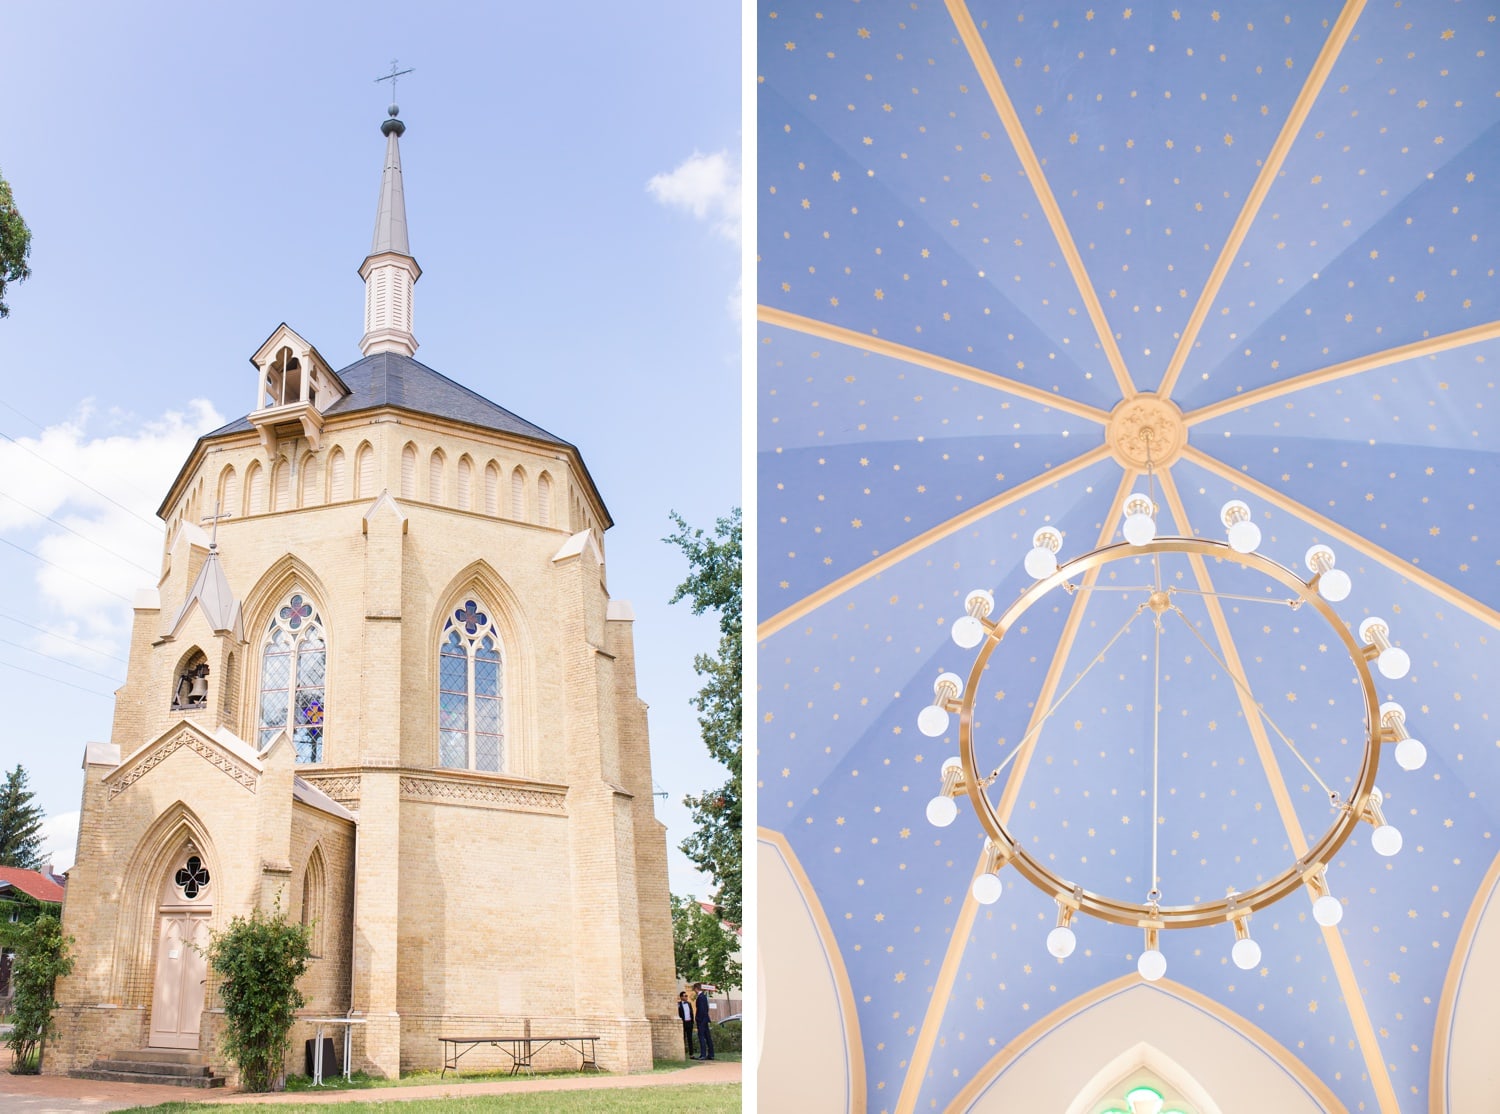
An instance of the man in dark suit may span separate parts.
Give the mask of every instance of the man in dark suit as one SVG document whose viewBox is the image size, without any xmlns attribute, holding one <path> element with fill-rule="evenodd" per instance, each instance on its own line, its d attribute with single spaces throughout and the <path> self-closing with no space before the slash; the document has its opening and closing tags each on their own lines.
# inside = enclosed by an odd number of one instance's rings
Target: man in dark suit
<svg viewBox="0 0 1500 1114">
<path fill-rule="evenodd" d="M 714 1060 L 714 1049 L 710 1026 L 709 987 L 702 983 L 696 983 L 694 988 L 697 993 L 694 1012 L 697 1028 L 700 1054 L 695 1059 Z"/>
<path fill-rule="evenodd" d="M 689 1058 L 693 1058 L 694 1053 L 693 1046 L 693 1007 L 688 996 L 688 991 L 680 992 L 677 1006 L 679 1017 L 682 1023 L 686 1053 Z"/>
</svg>

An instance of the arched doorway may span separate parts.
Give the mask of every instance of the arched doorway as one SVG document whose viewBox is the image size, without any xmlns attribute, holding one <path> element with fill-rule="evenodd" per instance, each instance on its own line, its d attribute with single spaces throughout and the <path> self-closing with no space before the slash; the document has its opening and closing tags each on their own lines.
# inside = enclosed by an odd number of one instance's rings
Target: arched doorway
<svg viewBox="0 0 1500 1114">
<path fill-rule="evenodd" d="M 205 1002 L 210 921 L 213 907 L 213 879 L 199 850 L 190 841 L 170 860 L 159 890 L 155 975 L 152 1001 L 149 1044 L 153 1048 L 198 1049 L 201 1016 Z"/>
</svg>

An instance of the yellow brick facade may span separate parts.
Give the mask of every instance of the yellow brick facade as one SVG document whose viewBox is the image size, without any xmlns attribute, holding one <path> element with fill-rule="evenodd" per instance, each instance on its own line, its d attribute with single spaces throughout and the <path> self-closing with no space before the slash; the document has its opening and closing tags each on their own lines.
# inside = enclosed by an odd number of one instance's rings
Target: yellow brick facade
<svg viewBox="0 0 1500 1114">
<path fill-rule="evenodd" d="M 86 761 L 79 845 L 63 915 L 78 964 L 59 987 L 59 1037 L 49 1046 L 46 1071 L 66 1071 L 115 1050 L 147 1046 L 157 964 L 159 902 L 173 900 L 169 875 L 192 848 L 213 880 L 200 896 L 216 929 L 259 906 L 311 922 L 317 956 L 302 984 L 309 1015 L 354 1012 L 368 1023 L 355 1029 L 355 1067 L 382 1074 L 440 1064 L 439 1035 L 519 1028 L 600 1036 L 599 1061 L 608 1070 L 646 1070 L 654 1057 L 679 1057 L 664 829 L 654 816 L 645 707 L 636 694 L 631 620 L 607 595 L 601 542 L 609 518 L 573 448 L 387 405 L 326 418 L 315 451 L 308 440 L 231 431 L 199 441 L 162 507 L 168 539 L 158 588 L 137 601 L 127 680 L 118 692 L 111 745 L 91 745 Z M 500 773 L 442 767 L 438 742 L 439 647 L 445 619 L 472 599 L 493 619 L 502 644 L 504 760 Z M 269 624 L 294 591 L 316 610 L 327 642 L 323 761 L 298 764 L 289 738 L 260 750 L 260 667 Z M 238 630 L 215 630 L 203 606 L 174 621 L 206 561 L 216 560 L 242 611 Z M 204 706 L 172 710 L 176 679 L 199 651 L 210 666 Z M 225 1068 L 212 1042 L 221 1028 L 210 981 L 199 1046 Z M 200 521 L 222 505 L 214 557 Z M 298 1025 L 288 1066 L 298 1071 L 307 1025 Z"/>
</svg>

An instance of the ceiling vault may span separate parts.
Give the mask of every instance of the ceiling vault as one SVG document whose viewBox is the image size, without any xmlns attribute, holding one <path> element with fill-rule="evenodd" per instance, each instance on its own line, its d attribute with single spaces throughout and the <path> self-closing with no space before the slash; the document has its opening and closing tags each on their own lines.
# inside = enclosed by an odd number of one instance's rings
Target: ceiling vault
<svg viewBox="0 0 1500 1114">
<path fill-rule="evenodd" d="M 946 0 L 948 9 L 960 36 L 993 103 L 1056 239 L 1086 307 L 1123 397 L 1130 398 L 1137 392 L 1097 294 L 1038 159 L 964 0 Z"/>
<path fill-rule="evenodd" d="M 1169 397 L 1233 262 L 1312 107 L 1364 7 L 1364 0 L 1347 0 L 1267 156 L 1225 243 L 1183 331 L 1158 388 L 1158 395 Z"/>
<path fill-rule="evenodd" d="M 1320 514 L 1304 504 L 1286 496 L 1276 489 L 1189 445 L 1184 451 L 1183 457 L 1287 513 L 1303 520 L 1331 538 L 1341 542 L 1486 624 L 1500 627 L 1500 612 L 1478 601 L 1432 574 L 1386 550 L 1358 533 Z"/>
<path fill-rule="evenodd" d="M 893 548 L 763 621 L 757 624 L 757 641 L 761 642 L 845 592 L 901 562 L 913 554 L 981 520 L 994 512 L 1052 485 L 1109 457 L 1109 448 L 1101 445 L 975 506 Z"/>
<path fill-rule="evenodd" d="M 978 908 L 970 887 L 965 888 L 960 910 L 928 1004 L 896 1106 L 896 1114 L 913 1113 Z M 1080 591 L 1075 593 L 1056 649 L 1035 702 L 1023 738 L 1031 739 L 1017 754 L 996 810 L 1002 822 L 1008 823 L 1032 754 L 1039 743 L 1042 723 L 1048 715 L 1072 645 L 1080 626 L 1099 571 L 1096 567 L 1083 574 Z M 1103 524 L 1097 545 L 1106 545 L 1114 534 L 1115 524 L 1139 473 L 1126 470 Z M 983 868 L 985 856 L 982 850 L 973 871 L 976 876 Z"/>
<path fill-rule="evenodd" d="M 1380 350 L 1233 396 L 1188 412 L 1183 417 L 1187 425 L 1191 426 L 1305 389 L 1381 367 L 1429 356 L 1459 347 L 1500 337 L 1500 319 L 1461 330 L 1429 337 L 1403 345 Z"/>
<path fill-rule="evenodd" d="M 1244 683 L 1234 686 L 1288 839 L 1299 860 L 1308 854 L 1309 844 L 1267 734 L 1258 705 L 1249 693 L 1249 684 L 1220 603 L 1214 595 L 1212 582 L 1203 556 L 1195 554 L 1189 557 L 1227 668 Z M 1400 1109 L 1358 983 L 1337 925 L 1321 929 L 1353 1027 L 1380 1103 L 1382 1114 L 1400 1114 Z M 1193 536 L 1180 493 L 1168 470 L 1159 476 L 1164 496 L 1182 536 Z M 1319 895 L 1310 888 L 1304 887 L 1310 902 Z"/>
<path fill-rule="evenodd" d="M 1101 424 L 1109 420 L 1108 412 L 1081 402 L 1052 393 L 1041 388 L 911 347 L 763 305 L 758 305 L 758 319 L 761 323 L 784 328 L 901 361 L 1014 395 L 1028 401 Z"/>
</svg>

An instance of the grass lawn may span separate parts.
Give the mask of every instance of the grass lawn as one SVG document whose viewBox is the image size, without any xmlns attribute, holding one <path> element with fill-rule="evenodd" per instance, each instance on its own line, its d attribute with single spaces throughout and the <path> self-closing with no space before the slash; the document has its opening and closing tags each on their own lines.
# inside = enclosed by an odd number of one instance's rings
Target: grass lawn
<svg viewBox="0 0 1500 1114">
<path fill-rule="evenodd" d="M 352 1100 L 338 1105 L 337 1109 L 353 1114 L 537 1114 L 544 1112 L 551 1114 L 740 1114 L 742 1086 L 737 1084 L 683 1085 L 652 1087 L 539 1092 L 454 1098 L 383 1101 Z M 169 1103 L 156 1106 L 132 1108 L 123 1114 L 182 1114 L 208 1112 L 224 1114 L 234 1108 L 215 1103 Z M 276 1104 L 272 1109 L 278 1114 L 328 1114 L 328 1104 Z"/>
<path fill-rule="evenodd" d="M 501 1081 L 513 1078 L 507 1068 L 481 1071 L 473 1070 L 457 1074 L 450 1072 L 445 1078 L 438 1070 L 405 1072 L 397 1079 L 376 1078 L 356 1072 L 348 1082 L 341 1076 L 326 1077 L 323 1086 L 314 1087 L 309 1076 L 289 1075 L 286 1087 L 287 1092 L 327 1093 L 331 1091 L 362 1090 L 442 1084 L 446 1085 Z M 692 1060 L 658 1060 L 653 1063 L 652 1074 L 669 1074 L 683 1070 L 693 1065 Z M 526 1072 L 521 1078 L 563 1078 L 575 1076 L 597 1078 L 597 1072 L 557 1071 L 553 1072 Z M 724 1060 L 738 1062 L 741 1054 L 734 1052 L 718 1057 Z"/>
</svg>

